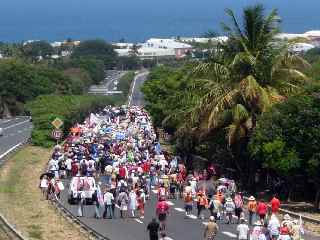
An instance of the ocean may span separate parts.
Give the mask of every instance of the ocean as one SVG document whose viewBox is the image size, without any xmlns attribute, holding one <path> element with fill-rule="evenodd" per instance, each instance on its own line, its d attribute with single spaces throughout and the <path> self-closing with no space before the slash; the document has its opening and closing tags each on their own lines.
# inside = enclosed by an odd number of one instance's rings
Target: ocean
<svg viewBox="0 0 320 240">
<path fill-rule="evenodd" d="M 220 24 L 228 21 L 224 12 L 225 8 L 232 8 L 240 18 L 242 7 L 259 2 L 253 0 L 0 0 L 0 41 L 11 42 L 18 42 L 33 39 L 38 39 L 52 41 L 57 41 L 69 38 L 81 40 L 85 39 L 102 38 L 108 41 L 117 41 L 122 38 L 131 42 L 143 41 L 151 37 L 194 36 L 198 36 L 210 29 L 222 34 Z M 267 10 L 277 8 L 282 19 L 281 28 L 283 32 L 301 33 L 306 31 L 320 29 L 320 0 L 265 0 L 260 2 L 264 4 Z"/>
</svg>

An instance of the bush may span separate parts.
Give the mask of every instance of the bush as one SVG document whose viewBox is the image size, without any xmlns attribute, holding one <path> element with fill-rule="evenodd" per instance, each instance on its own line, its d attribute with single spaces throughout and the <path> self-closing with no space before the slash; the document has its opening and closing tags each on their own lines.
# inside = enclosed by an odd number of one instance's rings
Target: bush
<svg viewBox="0 0 320 240">
<path fill-rule="evenodd" d="M 51 147 L 55 143 L 51 136 L 51 133 L 54 128 L 51 123 L 57 116 L 65 123 L 62 127 L 64 134 L 68 133 L 70 128 L 76 123 L 83 121 L 87 117 L 89 113 L 97 111 L 103 108 L 107 105 L 111 105 L 122 104 L 125 100 L 121 97 L 90 96 L 86 95 L 81 96 L 75 95 L 70 96 L 48 95 L 43 95 L 28 103 L 27 108 L 30 112 L 32 116 L 34 128 L 32 134 L 32 142 L 36 145 L 46 147 Z"/>
</svg>

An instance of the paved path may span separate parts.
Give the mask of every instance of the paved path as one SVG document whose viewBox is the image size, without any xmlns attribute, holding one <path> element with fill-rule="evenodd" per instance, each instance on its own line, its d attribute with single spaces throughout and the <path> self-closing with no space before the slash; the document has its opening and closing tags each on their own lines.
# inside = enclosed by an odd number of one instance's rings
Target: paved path
<svg viewBox="0 0 320 240">
<path fill-rule="evenodd" d="M 4 132 L 3 136 L 0 136 L 0 157 L 9 150 L 18 144 L 25 141 L 26 140 L 30 137 L 32 128 L 32 124 L 29 120 L 29 117 L 15 117 L 17 118 L 7 119 L 0 119 L 0 128 L 3 128 Z"/>
</svg>

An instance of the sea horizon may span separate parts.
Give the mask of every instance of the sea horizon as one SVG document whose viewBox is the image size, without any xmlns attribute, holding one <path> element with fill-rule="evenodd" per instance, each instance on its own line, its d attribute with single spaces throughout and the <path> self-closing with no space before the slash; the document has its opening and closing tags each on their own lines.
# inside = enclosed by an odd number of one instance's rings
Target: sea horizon
<svg viewBox="0 0 320 240">
<path fill-rule="evenodd" d="M 93 39 L 100 38 L 112 43 L 124 39 L 128 42 L 142 42 L 152 37 L 164 38 L 181 36 L 188 37 L 196 37 L 209 30 L 214 30 L 220 35 L 224 35 L 220 26 L 220 22 L 228 22 L 225 12 L 226 7 L 232 9 L 240 19 L 243 7 L 259 2 L 264 4 L 268 14 L 272 8 L 277 8 L 282 19 L 281 32 L 290 33 L 302 33 L 313 30 L 320 30 L 320 16 L 317 11 L 320 7 L 320 0 L 310 0 L 303 1 L 295 0 L 270 0 L 266 1 L 246 0 L 223 0 L 218 3 L 212 0 L 200 0 L 196 2 L 190 2 L 183 0 L 164 0 L 151 2 L 147 0 L 90 0 L 57 0 L 53 1 L 33 0 L 24 1 L 18 0 L 2 0 L 2 7 L 3 11 L 0 17 L 0 42 L 21 42 L 29 40 L 63 41 L 69 38 L 77 40 Z"/>
</svg>

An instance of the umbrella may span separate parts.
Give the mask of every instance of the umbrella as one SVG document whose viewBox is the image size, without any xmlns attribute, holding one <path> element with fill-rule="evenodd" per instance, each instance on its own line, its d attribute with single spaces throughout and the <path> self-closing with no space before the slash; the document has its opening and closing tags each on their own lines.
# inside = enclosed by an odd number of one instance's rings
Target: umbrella
<svg viewBox="0 0 320 240">
<path fill-rule="evenodd" d="M 47 176 L 49 178 L 54 178 L 55 174 L 51 172 L 48 172 L 41 174 L 40 179 L 41 179 L 45 176 Z"/>
</svg>

